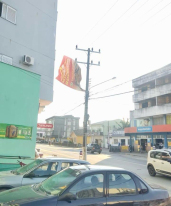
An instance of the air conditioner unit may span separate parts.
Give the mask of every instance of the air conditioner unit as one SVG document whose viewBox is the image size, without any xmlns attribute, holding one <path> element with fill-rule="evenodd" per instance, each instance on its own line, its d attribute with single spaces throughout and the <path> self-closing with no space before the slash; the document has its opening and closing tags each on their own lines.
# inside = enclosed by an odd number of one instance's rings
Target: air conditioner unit
<svg viewBox="0 0 171 206">
<path fill-rule="evenodd" d="M 23 63 L 27 65 L 34 65 L 34 58 L 27 55 L 24 55 L 24 59 Z"/>
</svg>

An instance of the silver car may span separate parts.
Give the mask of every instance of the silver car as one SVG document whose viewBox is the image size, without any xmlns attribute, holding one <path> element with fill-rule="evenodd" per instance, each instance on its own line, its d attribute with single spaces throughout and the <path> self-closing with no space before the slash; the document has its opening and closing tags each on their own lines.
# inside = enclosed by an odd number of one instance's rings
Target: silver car
<svg viewBox="0 0 171 206">
<path fill-rule="evenodd" d="M 82 165 L 86 165 L 90 164 L 89 162 L 81 160 L 74 159 L 56 158 L 40 158 L 42 159 L 37 159 L 34 161 L 16 170 L 10 171 L 0 172 L 0 192 L 6 190 L 16 187 L 22 186 L 25 185 L 29 185 L 36 184 L 41 182 L 47 178 L 64 169 L 71 166 Z"/>
</svg>

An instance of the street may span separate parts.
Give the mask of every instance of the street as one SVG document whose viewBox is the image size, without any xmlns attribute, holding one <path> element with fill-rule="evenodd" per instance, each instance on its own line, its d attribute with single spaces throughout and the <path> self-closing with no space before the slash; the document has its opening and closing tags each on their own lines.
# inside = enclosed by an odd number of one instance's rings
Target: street
<svg viewBox="0 0 171 206">
<path fill-rule="evenodd" d="M 91 164 L 106 165 L 123 168 L 127 170 L 129 170 L 137 174 L 149 184 L 156 184 L 161 186 L 167 189 L 168 190 L 170 195 L 171 195 L 171 178 L 163 176 L 157 175 L 154 177 L 149 176 L 146 165 L 146 155 L 138 156 L 132 153 L 133 154 L 115 153 L 109 153 L 107 149 L 104 149 L 101 154 L 92 154 L 88 153 L 87 156 L 87 161 L 91 163 Z M 55 146 L 51 145 L 51 146 L 43 144 L 37 144 L 35 148 L 39 148 L 44 155 L 44 157 L 49 156 L 54 156 L 66 158 L 70 158 L 79 159 L 79 154 L 80 148 L 72 148 Z"/>
</svg>

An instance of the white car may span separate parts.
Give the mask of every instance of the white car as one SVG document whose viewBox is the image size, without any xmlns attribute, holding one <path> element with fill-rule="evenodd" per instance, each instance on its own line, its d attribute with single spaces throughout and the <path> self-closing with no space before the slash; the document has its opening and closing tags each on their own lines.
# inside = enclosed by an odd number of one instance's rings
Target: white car
<svg viewBox="0 0 171 206">
<path fill-rule="evenodd" d="M 170 176 L 171 178 L 171 150 L 169 149 L 159 149 L 155 150 L 152 150 L 148 152 L 147 167 L 148 171 L 150 175 L 151 176 L 155 176 L 156 174 L 160 174 Z"/>
<path fill-rule="evenodd" d="M 53 158 L 55 157 L 50 158 L 46 157 L 48 158 L 43 158 L 37 159 L 34 161 L 22 167 L 17 169 L 18 170 L 0 172 L 0 192 L 17 187 L 26 185 L 30 185 L 39 183 L 43 181 L 47 178 L 68 167 L 73 166 L 82 165 L 86 165 L 90 164 L 89 162 L 82 160 L 63 158 Z"/>
</svg>

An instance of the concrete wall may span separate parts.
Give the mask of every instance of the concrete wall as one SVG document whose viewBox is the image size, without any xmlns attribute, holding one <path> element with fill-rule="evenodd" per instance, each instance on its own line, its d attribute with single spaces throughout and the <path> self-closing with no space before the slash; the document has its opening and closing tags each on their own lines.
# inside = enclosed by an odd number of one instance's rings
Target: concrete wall
<svg viewBox="0 0 171 206">
<path fill-rule="evenodd" d="M 133 102 L 136 103 L 140 101 L 141 101 L 152 98 L 163 95 L 171 93 L 171 84 L 166 84 L 161 86 L 160 86 L 150 90 L 140 93 L 133 95 Z"/>
<path fill-rule="evenodd" d="M 17 156 L 17 155 L 24 156 L 28 156 L 34 158 L 35 156 L 35 146 L 36 138 L 37 122 L 37 118 L 39 103 L 40 78 L 40 76 L 36 74 L 30 72 L 24 71 L 22 69 L 11 66 L 6 64 L 0 63 L 0 123 L 14 124 L 19 125 L 28 126 L 33 128 L 32 135 L 32 140 L 8 139 L 4 139 L 0 138 L 0 155 Z M 16 164 L 18 160 L 14 160 Z M 2 162 L 1 158 L 0 162 Z"/>
<path fill-rule="evenodd" d="M 53 100 L 53 82 L 54 72 L 55 50 L 56 24 L 57 16 L 57 0 L 19 0 L 15 1 L 11 0 L 4 0 L 4 4 L 5 3 L 17 10 L 17 21 L 16 25 L 0 17 L 0 24 L 2 29 L 0 29 L 0 53 L 13 58 L 13 65 L 24 69 L 41 75 L 40 99 L 51 101 Z M 28 55 L 34 57 L 35 62 L 34 66 L 27 66 L 22 63 L 24 55 Z"/>
<path fill-rule="evenodd" d="M 133 110 L 135 111 L 130 111 L 130 119 L 142 118 L 147 117 L 160 115 L 167 114 L 171 114 L 171 104 L 164 104 L 166 105 L 157 106 L 149 107 L 141 109 Z"/>
<path fill-rule="evenodd" d="M 169 64 L 159 69 L 144 75 L 137 78 L 132 81 L 132 85 L 134 88 L 139 87 L 139 86 L 151 81 L 161 77 L 166 76 L 170 74 L 171 74 L 171 64 Z"/>
</svg>

